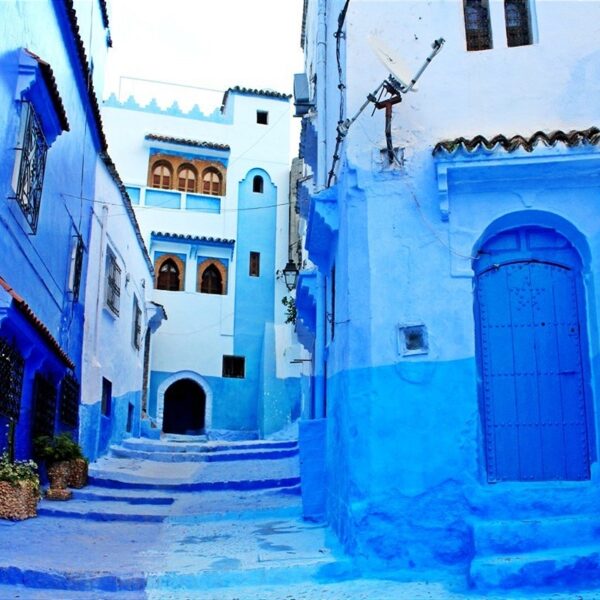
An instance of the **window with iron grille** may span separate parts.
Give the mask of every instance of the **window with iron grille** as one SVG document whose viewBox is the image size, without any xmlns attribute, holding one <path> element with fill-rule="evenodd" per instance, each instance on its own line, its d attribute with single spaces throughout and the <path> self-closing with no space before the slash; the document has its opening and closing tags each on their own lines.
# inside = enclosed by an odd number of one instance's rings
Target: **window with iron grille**
<svg viewBox="0 0 600 600">
<path fill-rule="evenodd" d="M 141 321 L 142 313 L 136 296 L 134 296 L 133 301 L 133 307 L 132 330 L 132 342 L 135 349 L 139 350 L 141 345 Z"/>
<path fill-rule="evenodd" d="M 34 381 L 34 398 L 33 405 L 32 436 L 33 438 L 44 435 L 47 436 L 53 436 L 55 431 L 55 421 L 57 397 L 57 391 L 53 383 L 41 375 L 37 374 Z"/>
<path fill-rule="evenodd" d="M 77 302 L 79 298 L 82 271 L 84 247 L 83 240 L 81 236 L 77 234 L 75 243 L 72 250 L 69 287 L 72 293 L 73 303 Z"/>
<path fill-rule="evenodd" d="M 116 255 L 107 247 L 106 272 L 106 303 L 109 308 L 115 315 L 119 315 L 120 301 L 121 269 L 117 263 Z"/>
<path fill-rule="evenodd" d="M 222 373 L 222 377 L 235 378 L 245 378 L 245 357 L 235 356 L 230 356 L 226 355 L 223 356 Z"/>
<path fill-rule="evenodd" d="M 38 218 L 40 207 L 47 151 L 48 146 L 38 118 L 30 102 L 23 102 L 20 136 L 16 154 L 14 189 L 16 194 L 15 198 L 34 234 L 37 229 Z"/>
<path fill-rule="evenodd" d="M 79 393 L 79 384 L 76 378 L 71 375 L 65 375 L 62 381 L 60 392 L 59 415 L 62 423 L 70 427 L 76 427 L 78 423 Z"/>
<path fill-rule="evenodd" d="M 528 0 L 505 0 L 504 4 L 507 40 L 507 46 L 512 47 L 530 45 L 532 41 Z"/>
<path fill-rule="evenodd" d="M 24 360 L 18 350 L 12 346 L 4 339 L 0 338 L 0 415 L 14 421 L 18 420 L 20 412 L 21 399 L 23 376 Z"/>
<path fill-rule="evenodd" d="M 474 51 L 489 49 L 492 47 L 492 42 L 491 29 L 489 15 L 489 9 L 487 0 L 464 0 L 464 14 L 467 50 Z"/>
</svg>

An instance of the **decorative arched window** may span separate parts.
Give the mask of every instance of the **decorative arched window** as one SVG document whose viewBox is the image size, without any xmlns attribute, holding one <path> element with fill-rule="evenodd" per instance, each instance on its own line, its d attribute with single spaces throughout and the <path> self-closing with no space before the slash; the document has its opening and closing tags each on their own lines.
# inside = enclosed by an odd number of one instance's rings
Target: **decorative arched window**
<svg viewBox="0 0 600 600">
<path fill-rule="evenodd" d="M 179 257 L 172 255 L 164 255 L 155 261 L 156 283 L 156 289 L 171 291 L 179 291 L 183 290 L 184 263 Z"/>
<path fill-rule="evenodd" d="M 512 47 L 526 45 L 531 45 L 531 33 L 528 0 L 505 0 L 504 6 L 505 12 L 506 29 L 507 39 L 507 46 Z"/>
<path fill-rule="evenodd" d="M 263 193 L 264 189 L 264 181 L 262 176 L 258 175 L 256 175 L 253 179 L 253 192 L 258 193 Z"/>
<path fill-rule="evenodd" d="M 197 186 L 197 175 L 195 170 L 192 166 L 188 164 L 183 164 L 180 168 L 178 172 L 178 190 L 185 192 L 196 192 Z"/>
<path fill-rule="evenodd" d="M 491 30 L 487 0 L 464 0 L 464 14 L 467 50 L 472 51 L 490 49 L 492 45 Z"/>
<path fill-rule="evenodd" d="M 152 173 L 152 186 L 156 188 L 167 189 L 171 189 L 172 185 L 172 170 L 169 164 L 165 160 L 157 163 L 153 166 Z"/>
<path fill-rule="evenodd" d="M 222 195 L 222 178 L 220 172 L 216 168 L 210 167 L 203 172 L 202 181 L 202 193 L 208 195 Z"/>
<path fill-rule="evenodd" d="M 221 274 L 214 264 L 211 264 L 203 271 L 201 279 L 201 292 L 209 294 L 223 294 L 223 282 Z"/>
<path fill-rule="evenodd" d="M 210 258 L 200 263 L 197 270 L 197 291 L 201 293 L 212 294 L 218 294 L 223 295 L 227 294 L 227 281 L 228 275 L 226 265 L 219 260 Z"/>
</svg>

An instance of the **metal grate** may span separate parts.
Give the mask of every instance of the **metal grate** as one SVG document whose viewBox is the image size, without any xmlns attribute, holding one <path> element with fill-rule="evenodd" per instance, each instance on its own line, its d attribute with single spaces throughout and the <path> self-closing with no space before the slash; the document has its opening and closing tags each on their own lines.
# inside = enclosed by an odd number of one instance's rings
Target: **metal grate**
<svg viewBox="0 0 600 600">
<path fill-rule="evenodd" d="M 76 378 L 70 375 L 65 375 L 61 384 L 59 412 L 61 422 L 70 427 L 76 427 L 78 423 L 79 393 L 79 384 Z"/>
<path fill-rule="evenodd" d="M 0 337 L 0 415 L 15 421 L 19 419 L 23 376 L 24 360 L 17 349 L 13 347 L 5 340 Z"/>
<path fill-rule="evenodd" d="M 507 42 L 508 47 L 531 45 L 530 18 L 529 20 L 528 0 L 505 0 L 505 11 Z"/>
<path fill-rule="evenodd" d="M 34 383 L 34 401 L 32 425 L 32 435 L 34 438 L 42 435 L 51 436 L 54 434 L 55 416 L 56 412 L 57 392 L 55 386 L 48 380 L 37 373 Z"/>
<path fill-rule="evenodd" d="M 120 301 L 121 270 L 117 263 L 116 257 L 109 248 L 107 258 L 107 280 L 106 301 L 109 308 L 117 315 L 119 315 Z"/>
<path fill-rule="evenodd" d="M 465 30 L 466 34 L 467 50 L 472 51 L 489 49 L 492 47 L 491 32 L 488 7 L 484 5 L 482 0 L 465 0 L 464 7 Z"/>
<path fill-rule="evenodd" d="M 41 199 L 46 157 L 48 146 L 36 115 L 30 103 L 24 102 L 24 125 L 22 132 L 21 144 L 17 151 L 17 159 L 19 163 L 19 170 L 16 188 L 16 199 L 34 233 L 36 232 Z"/>
</svg>

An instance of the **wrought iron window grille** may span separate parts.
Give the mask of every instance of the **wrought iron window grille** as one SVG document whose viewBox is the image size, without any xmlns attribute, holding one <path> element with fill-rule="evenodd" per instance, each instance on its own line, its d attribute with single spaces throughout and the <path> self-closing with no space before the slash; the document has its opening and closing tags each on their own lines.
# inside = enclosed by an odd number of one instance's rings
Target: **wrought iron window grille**
<svg viewBox="0 0 600 600">
<path fill-rule="evenodd" d="M 107 258 L 107 274 L 106 297 L 106 303 L 109 308 L 115 315 L 119 315 L 120 303 L 121 268 L 118 266 L 116 256 L 108 249 Z"/>
<path fill-rule="evenodd" d="M 466 39 L 468 51 L 475 51 L 489 49 L 492 47 L 491 29 L 488 9 L 481 0 L 465 0 L 464 7 L 464 12 Z"/>
<path fill-rule="evenodd" d="M 20 144 L 16 149 L 17 153 L 16 159 L 18 166 L 18 171 L 15 189 L 16 195 L 15 197 L 33 233 L 36 233 L 41 200 L 46 158 L 48 146 L 37 116 L 30 102 L 23 102 L 23 120 Z"/>
<path fill-rule="evenodd" d="M 53 436 L 55 431 L 55 421 L 57 397 L 57 392 L 56 388 L 52 382 L 41 375 L 37 374 L 35 378 L 34 383 L 34 407 L 32 425 L 32 438 L 44 435 L 49 436 Z"/>
<path fill-rule="evenodd" d="M 79 396 L 80 387 L 76 378 L 71 375 L 65 375 L 61 384 L 60 395 L 59 414 L 61 422 L 66 425 L 73 428 L 77 426 L 78 422 Z"/>
<path fill-rule="evenodd" d="M 7 340 L 0 338 L 0 415 L 4 416 L 13 421 L 18 421 L 20 412 L 24 364 L 24 360 L 17 348 L 13 347 Z"/>
<path fill-rule="evenodd" d="M 133 345 L 136 350 L 139 350 L 141 346 L 141 321 L 142 313 L 138 302 L 136 297 L 134 295 L 133 306 L 133 322 L 132 339 Z"/>
<path fill-rule="evenodd" d="M 508 47 L 516 47 L 531 44 L 530 20 L 527 0 L 506 0 L 504 6 L 505 12 L 507 43 Z"/>
</svg>

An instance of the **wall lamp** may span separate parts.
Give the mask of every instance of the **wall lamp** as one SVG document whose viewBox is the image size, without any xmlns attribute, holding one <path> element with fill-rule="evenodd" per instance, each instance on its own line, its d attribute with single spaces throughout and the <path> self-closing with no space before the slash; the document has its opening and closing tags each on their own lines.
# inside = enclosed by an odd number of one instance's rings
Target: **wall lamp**
<svg viewBox="0 0 600 600">
<path fill-rule="evenodd" d="M 296 288 L 299 270 L 294 261 L 290 258 L 282 272 L 286 286 L 289 292 Z"/>
</svg>

